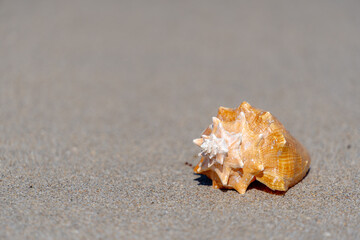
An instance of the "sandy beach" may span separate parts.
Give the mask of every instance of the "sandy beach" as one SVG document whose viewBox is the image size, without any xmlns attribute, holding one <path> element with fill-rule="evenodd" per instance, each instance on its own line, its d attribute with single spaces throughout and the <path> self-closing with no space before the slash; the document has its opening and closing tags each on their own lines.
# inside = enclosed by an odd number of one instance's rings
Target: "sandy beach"
<svg viewBox="0 0 360 240">
<path fill-rule="evenodd" d="M 360 1 L 354 1 L 160 1 L 20 1 L 2 0 L 0 4 L 0 239 L 360 239 Z M 244 101 L 271 112 L 308 149 L 312 160 L 310 172 L 301 182 L 284 193 L 273 192 L 260 183 L 252 183 L 244 196 L 233 190 L 213 190 L 210 179 L 193 173 L 192 167 L 199 161 L 199 148 L 192 143 L 210 123 L 219 106 L 236 108 Z"/>
</svg>

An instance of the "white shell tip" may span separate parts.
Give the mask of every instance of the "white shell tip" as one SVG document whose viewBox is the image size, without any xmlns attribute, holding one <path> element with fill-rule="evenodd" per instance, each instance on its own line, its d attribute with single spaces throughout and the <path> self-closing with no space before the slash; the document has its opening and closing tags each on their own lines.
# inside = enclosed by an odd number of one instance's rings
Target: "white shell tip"
<svg viewBox="0 0 360 240">
<path fill-rule="evenodd" d="M 220 122 L 220 121 L 221 120 L 216 117 L 212 117 L 212 121 L 215 123 Z"/>
<path fill-rule="evenodd" d="M 204 141 L 203 138 L 198 138 L 196 139 L 195 140 L 194 138 L 193 143 L 199 146 L 201 146 Z"/>
</svg>

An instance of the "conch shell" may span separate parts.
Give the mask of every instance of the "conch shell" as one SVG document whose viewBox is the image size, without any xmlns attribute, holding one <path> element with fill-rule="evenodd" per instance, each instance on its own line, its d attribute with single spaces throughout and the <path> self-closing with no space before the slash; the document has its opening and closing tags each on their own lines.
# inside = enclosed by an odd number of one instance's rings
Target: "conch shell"
<svg viewBox="0 0 360 240">
<path fill-rule="evenodd" d="M 299 182 L 306 174 L 309 168 L 310 162 L 310 156 L 304 147 L 293 137 L 290 134 L 278 120 L 268 112 L 252 107 L 248 102 L 243 102 L 237 109 L 233 109 L 221 107 L 219 108 L 217 117 L 213 117 L 213 122 L 202 134 L 202 138 L 194 139 L 194 143 L 203 149 L 200 153 L 201 159 L 197 166 L 194 167 L 194 172 L 203 174 L 212 179 L 213 188 L 218 188 L 235 189 L 241 194 L 245 193 L 247 188 L 251 182 L 257 180 L 264 184 L 272 190 L 287 191 L 292 186 Z"/>
</svg>

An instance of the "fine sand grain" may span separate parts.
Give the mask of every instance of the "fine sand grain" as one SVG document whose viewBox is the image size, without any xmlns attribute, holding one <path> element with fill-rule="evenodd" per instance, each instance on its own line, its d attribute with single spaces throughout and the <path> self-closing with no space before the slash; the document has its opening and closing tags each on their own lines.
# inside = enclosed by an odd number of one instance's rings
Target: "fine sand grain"
<svg viewBox="0 0 360 240">
<path fill-rule="evenodd" d="M 360 239 L 360 1 L 355 1 L 69 1 L 40 1 L 0 0 L 0 239 Z M 275 115 L 310 152 L 312 159 L 311 170 L 305 179 L 284 194 L 274 193 L 259 183 L 252 184 L 244 196 L 234 191 L 213 190 L 207 178 L 194 174 L 190 165 L 197 164 L 199 150 L 192 142 L 211 121 L 219 106 L 236 107 L 244 100 Z"/>
</svg>

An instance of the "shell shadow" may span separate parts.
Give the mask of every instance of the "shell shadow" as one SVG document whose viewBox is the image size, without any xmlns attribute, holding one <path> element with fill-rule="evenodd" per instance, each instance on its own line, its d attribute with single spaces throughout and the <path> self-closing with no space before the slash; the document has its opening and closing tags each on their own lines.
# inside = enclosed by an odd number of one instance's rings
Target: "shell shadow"
<svg viewBox="0 0 360 240">
<path fill-rule="evenodd" d="M 212 180 L 206 176 L 201 174 L 197 174 L 195 173 L 193 174 L 199 177 L 193 180 L 198 181 L 198 185 L 212 186 Z"/>
<path fill-rule="evenodd" d="M 252 189 L 260 190 L 261 191 L 271 194 L 276 195 L 285 196 L 286 192 L 274 190 L 271 189 L 265 185 L 258 181 L 253 181 L 249 186 L 247 190 L 248 191 Z"/>
<path fill-rule="evenodd" d="M 252 189 L 254 189 L 262 191 L 267 193 L 276 195 L 285 196 L 286 192 L 274 190 L 271 189 L 265 185 L 258 181 L 253 181 L 249 186 L 247 190 L 248 191 Z M 212 186 L 212 180 L 206 176 L 201 174 L 197 174 L 195 173 L 193 174 L 199 177 L 195 179 L 194 180 L 198 181 L 198 185 Z M 224 192 L 231 190 L 229 191 L 237 191 L 233 189 L 219 189 Z M 310 169 L 309 169 L 303 179 L 305 179 L 308 175 L 310 171 Z"/>
<path fill-rule="evenodd" d="M 261 183 L 258 181 L 253 181 L 249 186 L 247 190 L 254 189 L 266 192 L 267 193 L 273 194 L 275 195 L 286 196 L 284 195 L 288 192 L 286 191 L 281 191 L 273 190 L 269 188 L 265 185 Z M 309 169 L 301 181 L 307 177 L 310 171 L 310 167 Z M 291 186 L 289 189 L 292 188 Z"/>
<path fill-rule="evenodd" d="M 262 191 L 272 194 L 279 195 L 285 195 L 285 192 L 278 191 L 274 191 L 269 188 L 263 184 L 257 181 L 254 181 L 254 182 L 250 184 L 247 190 L 248 191 L 252 189 L 256 189 Z M 197 174 L 195 173 L 193 174 L 199 177 L 193 180 L 198 181 L 198 185 L 208 186 L 212 186 L 212 180 L 206 176 L 201 174 Z M 237 191 L 233 189 L 219 189 L 224 192 L 231 191 Z"/>
</svg>

